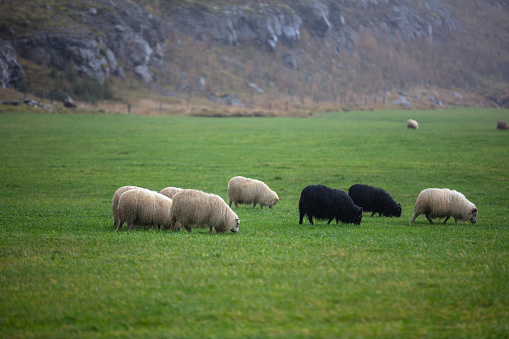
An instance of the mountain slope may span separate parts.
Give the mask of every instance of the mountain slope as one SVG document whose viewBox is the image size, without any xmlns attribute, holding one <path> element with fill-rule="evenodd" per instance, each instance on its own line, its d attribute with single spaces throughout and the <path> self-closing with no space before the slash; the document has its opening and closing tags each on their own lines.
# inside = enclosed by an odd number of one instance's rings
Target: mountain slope
<svg viewBox="0 0 509 339">
<path fill-rule="evenodd" d="M 428 0 L 416 2 L 408 0 L 265 1 L 189 1 L 155 0 L 124 1 L 106 0 L 84 1 L 76 0 L 71 3 L 33 1 L 22 4 L 7 2 L 0 18 L 0 38 L 11 41 L 28 73 L 30 82 L 19 85 L 32 92 L 46 82 L 54 88 L 91 101 L 114 98 L 125 100 L 138 90 L 148 96 L 177 98 L 176 102 L 200 106 L 203 110 L 223 110 L 222 104 L 237 106 L 239 110 L 280 110 L 287 111 L 331 109 L 369 106 L 376 107 L 402 102 L 404 107 L 438 107 L 445 104 L 476 105 L 505 105 L 508 96 L 509 70 L 509 25 L 506 21 L 508 6 L 502 1 L 466 0 Z M 29 74 L 38 67 L 46 67 L 51 77 Z M 407 93 L 403 97 L 397 91 Z"/>
</svg>

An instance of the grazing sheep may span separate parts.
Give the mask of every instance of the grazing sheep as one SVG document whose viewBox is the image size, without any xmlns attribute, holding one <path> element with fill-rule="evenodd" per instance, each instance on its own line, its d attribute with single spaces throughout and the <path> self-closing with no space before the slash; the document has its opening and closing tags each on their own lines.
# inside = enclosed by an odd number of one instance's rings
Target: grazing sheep
<svg viewBox="0 0 509 339">
<path fill-rule="evenodd" d="M 160 193 L 168 197 L 169 198 L 173 198 L 174 195 L 182 191 L 183 191 L 183 189 L 175 187 L 167 187 L 160 191 Z"/>
<path fill-rule="evenodd" d="M 407 122 L 407 128 L 412 129 L 418 129 L 418 122 L 416 120 L 410 119 Z"/>
<path fill-rule="evenodd" d="M 410 222 L 411 224 L 419 215 L 424 214 L 430 223 L 433 223 L 432 219 L 445 217 L 444 225 L 450 217 L 453 217 L 457 225 L 458 224 L 458 220 L 463 221 L 471 220 L 471 223 L 476 223 L 478 211 L 475 205 L 465 198 L 463 194 L 454 190 L 433 188 L 429 188 L 420 192 L 416 202 L 413 216 Z"/>
<path fill-rule="evenodd" d="M 214 229 L 218 232 L 223 233 L 227 231 L 238 232 L 240 221 L 238 217 L 219 195 L 209 194 L 198 190 L 190 189 L 186 189 L 174 196 L 172 208 L 172 214 L 171 229 L 176 229 L 180 230 L 184 228 L 191 233 L 191 227 L 196 228 L 209 228 L 212 235 Z"/>
<path fill-rule="evenodd" d="M 159 193 L 145 189 L 140 188 L 129 190 L 122 194 L 118 203 L 118 210 L 119 220 L 117 230 L 118 232 L 126 222 L 130 231 L 133 225 L 157 227 L 161 229 L 165 229 L 170 228 L 172 201 L 171 199 Z"/>
<path fill-rule="evenodd" d="M 299 224 L 302 224 L 304 215 L 308 216 L 309 222 L 313 225 L 313 217 L 320 219 L 328 219 L 328 225 L 335 218 L 337 224 L 339 220 L 343 223 L 351 223 L 360 225 L 362 217 L 362 208 L 354 204 L 353 200 L 343 191 L 326 187 L 322 185 L 311 185 L 306 187 L 302 190 L 299 205 L 299 209 L 300 215 Z"/>
<path fill-rule="evenodd" d="M 269 188 L 266 184 L 261 181 L 240 176 L 232 177 L 228 184 L 228 192 L 229 206 L 231 207 L 233 202 L 235 203 L 235 207 L 238 208 L 238 204 L 249 204 L 253 203 L 253 209 L 258 203 L 263 210 L 263 206 L 269 206 L 271 209 L 280 199 L 276 193 Z"/>
<path fill-rule="evenodd" d="M 120 198 L 121 195 L 125 192 L 132 189 L 138 188 L 140 187 L 134 186 L 122 186 L 115 191 L 112 201 L 112 208 L 114 220 L 114 226 L 118 226 L 119 219 L 118 212 L 118 202 Z"/>
<path fill-rule="evenodd" d="M 389 194 L 383 189 L 362 184 L 355 184 L 350 187 L 348 194 L 356 205 L 362 207 L 363 211 L 372 212 L 371 217 L 377 212 L 380 216 L 391 217 L 400 217 L 402 212 L 402 208 L 400 204 L 397 204 Z"/>
<path fill-rule="evenodd" d="M 497 129 L 502 130 L 508 130 L 509 128 L 509 126 L 506 121 L 503 121 L 501 120 L 497 122 Z"/>
</svg>

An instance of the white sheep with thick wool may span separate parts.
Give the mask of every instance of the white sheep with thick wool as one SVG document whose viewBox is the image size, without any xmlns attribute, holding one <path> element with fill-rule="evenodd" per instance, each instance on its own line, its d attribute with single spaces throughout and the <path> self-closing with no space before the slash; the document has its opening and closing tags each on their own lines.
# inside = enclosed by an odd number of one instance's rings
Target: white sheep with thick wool
<svg viewBox="0 0 509 339">
<path fill-rule="evenodd" d="M 121 195 L 127 191 L 133 189 L 140 188 L 136 186 L 123 186 L 119 188 L 115 191 L 115 192 L 112 199 L 112 209 L 114 220 L 114 226 L 118 227 L 119 218 L 118 213 L 118 203 Z"/>
<path fill-rule="evenodd" d="M 412 129 L 416 129 L 417 131 L 418 127 L 418 122 L 416 120 L 410 119 L 407 122 L 407 128 Z"/>
<path fill-rule="evenodd" d="M 234 202 L 237 209 L 239 204 L 253 204 L 254 209 L 258 203 L 263 210 L 263 206 L 269 206 L 271 209 L 280 199 L 275 191 L 271 190 L 264 182 L 254 179 L 247 178 L 240 176 L 232 177 L 228 184 L 228 190 L 227 192 L 230 208 Z"/>
<path fill-rule="evenodd" d="M 125 191 L 120 197 L 118 205 L 118 212 L 119 218 L 117 232 L 121 229 L 124 223 L 128 224 L 128 229 L 131 230 L 133 226 L 149 226 L 153 228 L 170 229 L 171 218 L 172 199 L 169 198 L 159 193 L 145 189 L 138 188 Z"/>
<path fill-rule="evenodd" d="M 172 207 L 172 216 L 171 229 L 176 230 L 180 230 L 184 227 L 190 233 L 192 228 L 209 228 L 212 235 L 214 229 L 218 232 L 223 233 L 229 231 L 238 232 L 240 220 L 236 213 L 230 208 L 220 196 L 203 192 L 203 191 L 191 189 L 185 189 L 174 196 Z"/>
<path fill-rule="evenodd" d="M 478 211 L 475 205 L 471 202 L 461 193 L 457 191 L 448 189 L 429 188 L 420 192 L 417 198 L 414 210 L 414 213 L 410 223 L 414 222 L 419 215 L 424 214 L 429 222 L 433 224 L 433 219 L 440 218 L 445 218 L 444 225 L 451 216 L 458 225 L 458 221 L 471 221 L 471 223 L 476 223 Z"/>
<path fill-rule="evenodd" d="M 173 196 L 184 190 L 182 188 L 174 187 L 166 187 L 160 191 L 160 193 L 170 198 L 171 198 L 175 197 Z"/>
</svg>

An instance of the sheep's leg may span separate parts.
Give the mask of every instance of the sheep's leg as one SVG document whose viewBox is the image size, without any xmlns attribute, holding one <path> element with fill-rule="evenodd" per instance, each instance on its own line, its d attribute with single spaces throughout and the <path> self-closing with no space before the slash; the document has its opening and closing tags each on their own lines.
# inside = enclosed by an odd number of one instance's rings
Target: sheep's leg
<svg viewBox="0 0 509 339">
<path fill-rule="evenodd" d="M 426 217 L 428 221 L 432 224 L 434 224 L 434 223 L 431 218 L 430 218 L 428 214 L 426 214 Z"/>
<path fill-rule="evenodd" d="M 213 234 L 213 226 L 211 226 L 210 229 L 209 234 Z"/>
<path fill-rule="evenodd" d="M 449 220 L 450 216 L 447 216 L 445 220 L 444 219 L 443 224 L 447 224 L 445 223 Z"/>
<path fill-rule="evenodd" d="M 253 204 L 253 209 L 256 207 L 257 203 L 255 201 Z"/>
<path fill-rule="evenodd" d="M 122 224 L 121 224 L 117 226 L 116 231 L 120 231 L 122 227 Z"/>
<path fill-rule="evenodd" d="M 231 209 L 232 203 L 234 201 L 230 200 L 229 200 L 229 206 Z"/>
<path fill-rule="evenodd" d="M 375 215 L 376 211 L 373 211 L 372 215 L 371 213 L 371 217 L 373 217 Z"/>
<path fill-rule="evenodd" d="M 302 224 L 303 222 L 303 218 L 305 214 L 301 213 L 300 212 L 299 224 Z"/>
<path fill-rule="evenodd" d="M 455 224 L 458 225 L 458 219 L 455 217 L 454 216 Z"/>
<path fill-rule="evenodd" d="M 329 225 L 334 218 L 330 218 L 328 222 Z"/>
<path fill-rule="evenodd" d="M 188 226 L 187 225 L 183 227 L 189 232 L 192 232 L 192 229 Z"/>
<path fill-rule="evenodd" d="M 410 222 L 411 223 L 413 223 L 418 215 L 414 213 L 414 214 Z"/>
<path fill-rule="evenodd" d="M 311 225 L 313 225 L 313 223 L 312 216 L 308 215 L 308 219 Z"/>
</svg>

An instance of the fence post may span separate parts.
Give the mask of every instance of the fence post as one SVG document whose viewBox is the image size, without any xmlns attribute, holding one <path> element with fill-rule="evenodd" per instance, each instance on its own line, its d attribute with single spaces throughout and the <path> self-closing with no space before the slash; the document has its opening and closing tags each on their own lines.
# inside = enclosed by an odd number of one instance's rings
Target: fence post
<svg viewBox="0 0 509 339">
<path fill-rule="evenodd" d="M 128 113 L 130 116 L 131 112 L 131 105 L 132 104 L 128 103 Z"/>
</svg>

